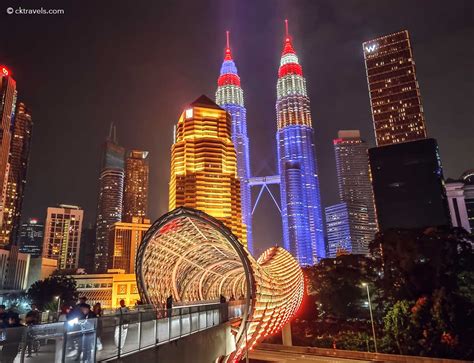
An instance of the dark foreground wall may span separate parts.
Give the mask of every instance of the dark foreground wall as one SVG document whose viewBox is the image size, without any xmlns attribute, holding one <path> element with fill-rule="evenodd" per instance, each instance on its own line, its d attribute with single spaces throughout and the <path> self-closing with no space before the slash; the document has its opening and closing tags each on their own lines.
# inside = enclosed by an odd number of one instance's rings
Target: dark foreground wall
<svg viewBox="0 0 474 363">
<path fill-rule="evenodd" d="M 229 354 L 229 349 L 228 344 L 230 336 L 230 328 L 226 323 L 221 325 L 196 333 L 172 342 L 123 357 L 119 360 L 114 360 L 114 362 L 127 363 L 146 363 L 150 362 L 165 363 L 186 363 L 190 362 L 197 363 L 213 363 L 217 357 Z"/>
</svg>

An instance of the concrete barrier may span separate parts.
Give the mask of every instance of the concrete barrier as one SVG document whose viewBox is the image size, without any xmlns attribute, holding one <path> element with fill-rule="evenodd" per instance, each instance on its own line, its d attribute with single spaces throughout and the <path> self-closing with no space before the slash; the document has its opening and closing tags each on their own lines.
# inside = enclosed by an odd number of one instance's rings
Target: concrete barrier
<svg viewBox="0 0 474 363">
<path fill-rule="evenodd" d="M 292 354 L 300 354 L 331 357 L 334 358 L 340 358 L 366 360 L 381 362 L 391 362 L 414 363 L 473 363 L 469 361 L 456 360 L 440 358 L 398 355 L 393 354 L 375 353 L 324 348 L 293 346 L 292 347 L 276 344 L 271 344 L 261 343 L 254 349 L 257 351 L 274 351 Z"/>
</svg>

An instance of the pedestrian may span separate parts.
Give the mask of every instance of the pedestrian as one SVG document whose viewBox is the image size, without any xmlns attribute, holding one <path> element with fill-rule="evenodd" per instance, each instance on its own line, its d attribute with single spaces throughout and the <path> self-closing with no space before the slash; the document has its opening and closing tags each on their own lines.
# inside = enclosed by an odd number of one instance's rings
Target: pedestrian
<svg viewBox="0 0 474 363">
<path fill-rule="evenodd" d="M 98 316 L 91 310 L 91 306 L 86 303 L 80 303 L 79 305 L 82 315 L 80 323 L 81 328 L 82 332 L 82 336 L 80 340 L 78 355 L 80 357 L 82 351 L 82 361 L 85 363 L 92 363 L 93 361 L 94 338 L 94 334 L 90 331 L 94 329 L 94 323 L 88 319 L 94 319 Z"/>
<path fill-rule="evenodd" d="M 167 299 L 166 300 L 167 317 L 171 317 L 172 313 L 173 299 L 172 295 L 169 295 Z"/>
<path fill-rule="evenodd" d="M 27 352 L 27 357 L 32 357 L 32 352 L 35 341 L 34 335 L 33 326 L 39 324 L 41 321 L 41 314 L 39 310 L 38 309 L 36 304 L 31 304 L 31 310 L 26 313 L 25 319 L 26 325 L 28 328 L 26 344 Z"/>
<path fill-rule="evenodd" d="M 23 338 L 23 334 L 25 333 L 25 326 L 20 323 L 20 319 L 18 314 L 10 314 L 7 319 L 7 322 L 5 332 L 5 340 L 2 344 L 2 353 L 0 363 L 13 363 L 19 351 L 19 348 Z"/>
<path fill-rule="evenodd" d="M 120 305 L 116 312 L 119 316 L 117 321 L 115 330 L 114 335 L 114 341 L 116 346 L 122 350 L 124 346 L 128 330 L 129 324 L 129 318 L 127 317 L 129 310 L 125 303 L 123 299 L 119 303 Z"/>
<path fill-rule="evenodd" d="M 103 313 L 100 302 L 97 302 L 93 307 L 93 311 L 97 318 L 96 334 L 97 338 L 97 350 L 100 351 L 104 348 L 103 347 L 101 340 L 102 328 L 102 317 Z"/>
<path fill-rule="evenodd" d="M 8 315 L 6 311 L 6 306 L 2 304 L 1 306 L 0 304 L 0 329 L 3 328 L 5 328 L 8 324 Z"/>
</svg>

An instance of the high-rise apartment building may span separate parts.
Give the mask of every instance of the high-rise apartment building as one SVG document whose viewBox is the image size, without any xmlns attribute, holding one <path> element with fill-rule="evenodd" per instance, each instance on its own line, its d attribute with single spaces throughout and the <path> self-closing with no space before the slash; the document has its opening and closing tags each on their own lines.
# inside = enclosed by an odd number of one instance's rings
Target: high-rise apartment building
<svg viewBox="0 0 474 363">
<path fill-rule="evenodd" d="M 143 218 L 147 216 L 148 198 L 149 172 L 148 151 L 132 150 L 127 155 L 125 159 L 125 176 L 124 181 L 123 204 L 122 220 L 131 222 L 133 217 L 139 217 Z"/>
<path fill-rule="evenodd" d="M 404 30 L 396 33 L 380 37 L 363 43 L 363 47 L 374 127 L 376 144 L 380 146 L 426 138 L 426 130 L 425 121 L 418 82 L 415 69 L 415 64 L 408 31 Z"/>
<path fill-rule="evenodd" d="M 103 147 L 103 153 L 99 183 L 99 192 L 97 213 L 95 250 L 96 252 L 94 262 L 95 271 L 100 272 L 106 272 L 108 264 L 108 247 L 109 228 L 115 223 L 121 221 L 122 216 L 124 181 L 124 163 L 125 149 L 118 145 L 115 126 L 111 124 L 110 133 Z"/>
<path fill-rule="evenodd" d="M 237 162 L 237 174 L 240 180 L 242 213 L 242 221 L 246 225 L 248 250 L 253 253 L 252 224 L 251 195 L 249 180 L 251 175 L 250 170 L 249 140 L 247 133 L 246 109 L 244 105 L 244 100 L 243 91 L 241 87 L 240 80 L 235 63 L 232 57 L 229 41 L 229 32 L 227 32 L 227 41 L 224 58 L 220 71 L 220 75 L 218 79 L 218 87 L 216 93 L 216 103 L 230 114 L 232 121 L 231 134 L 232 140 L 236 150 Z"/>
<path fill-rule="evenodd" d="M 9 243 L 16 244 L 18 236 L 18 231 L 20 224 L 22 206 L 25 189 L 32 131 L 33 125 L 31 113 L 26 107 L 24 103 L 19 102 L 16 108 L 16 113 L 14 118 L 9 157 L 9 169 L 7 181 L 4 207 L 3 212 L 3 223 L 0 229 L 0 244 L 4 245 Z"/>
<path fill-rule="evenodd" d="M 369 164 L 368 151 L 367 144 L 361 139 L 359 130 L 342 130 L 338 132 L 338 138 L 333 140 L 335 154 L 338 185 L 340 201 L 346 203 L 347 206 L 353 213 L 351 221 L 356 224 L 358 233 L 352 236 L 352 253 L 365 254 L 369 253 L 368 246 L 377 231 L 377 224 Z M 358 215 L 361 219 L 360 221 L 354 220 Z M 328 246 L 330 251 L 329 241 L 328 237 Z M 359 209 L 358 213 L 355 212 Z"/>
<path fill-rule="evenodd" d="M 34 258 L 38 257 L 42 255 L 42 251 L 44 236 L 44 224 L 38 221 L 38 219 L 31 218 L 20 226 L 17 244 L 19 245 L 20 252 L 30 254 Z"/>
<path fill-rule="evenodd" d="M 310 102 L 306 88 L 306 82 L 297 56 L 287 29 L 278 73 L 276 111 L 277 115 L 277 135 L 276 133 L 279 166 L 281 198 L 281 206 L 284 246 L 298 261 L 302 265 L 312 265 L 325 256 L 326 252 L 324 237 L 318 173 L 314 144 L 314 135 L 310 107 Z"/>
<path fill-rule="evenodd" d="M 5 66 L 0 66 L 0 226 L 3 226 L 3 216 L 5 207 L 7 191 L 9 164 L 9 157 L 11 141 L 11 132 L 14 119 L 15 110 L 17 95 L 16 82 L 11 75 L 9 70 Z M 4 246 L 9 243 L 9 239 L 4 239 L 0 242 L 0 246 Z"/>
<path fill-rule="evenodd" d="M 402 143 L 373 148 L 369 149 L 369 156 L 379 228 L 382 232 L 391 228 L 422 228 L 436 226 L 447 226 L 451 224 L 438 147 L 436 140 L 428 138 L 416 141 Z"/>
<path fill-rule="evenodd" d="M 78 268 L 80 249 L 81 234 L 84 212 L 80 207 L 71 205 L 64 205 L 62 204 L 57 207 L 48 207 L 45 228 L 43 246 L 43 257 L 58 260 L 58 270 L 70 269 L 74 269 Z"/>
<path fill-rule="evenodd" d="M 169 206 L 170 210 L 183 206 L 200 210 L 222 221 L 237 237 L 242 244 L 246 245 L 246 227 L 242 222 L 240 182 L 237 172 L 237 166 L 236 151 L 231 136 L 231 116 L 223 109 L 207 97 L 203 95 L 196 100 L 181 114 L 176 129 L 174 143 L 171 150 L 171 178 L 169 186 Z"/>
<path fill-rule="evenodd" d="M 142 240 L 144 235 L 151 226 L 150 221 L 151 220 L 140 217 L 133 217 L 130 222 L 118 222 L 113 225 L 110 230 L 109 245 L 109 268 L 114 270 L 118 269 L 123 270 L 127 273 L 135 273 L 135 263 L 137 250 Z"/>
</svg>

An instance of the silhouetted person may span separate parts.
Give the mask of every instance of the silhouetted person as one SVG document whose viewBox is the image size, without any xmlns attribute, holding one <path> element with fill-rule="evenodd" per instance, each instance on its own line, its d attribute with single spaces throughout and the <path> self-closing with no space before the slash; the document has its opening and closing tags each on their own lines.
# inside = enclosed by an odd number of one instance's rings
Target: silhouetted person
<svg viewBox="0 0 474 363">
<path fill-rule="evenodd" d="M 173 302 L 173 298 L 171 294 L 166 300 L 166 304 L 167 314 L 168 317 L 171 317 L 172 311 Z"/>
<path fill-rule="evenodd" d="M 8 318 L 5 331 L 5 340 L 2 345 L 1 363 L 13 363 L 19 351 L 19 349 L 26 327 L 20 323 L 19 315 L 10 314 Z"/>
<path fill-rule="evenodd" d="M 4 328 L 7 327 L 8 323 L 8 315 L 6 311 L 6 306 L 2 304 L 1 306 L 0 304 L 0 328 Z"/>
<path fill-rule="evenodd" d="M 117 323 L 115 330 L 114 337 L 115 345 L 121 349 L 124 347 L 127 334 L 129 325 L 129 320 L 126 315 L 129 311 L 128 307 L 125 305 L 125 301 L 122 299 L 119 303 L 120 305 L 116 312 L 120 316 Z"/>
<path fill-rule="evenodd" d="M 78 356 L 80 357 L 82 351 L 82 360 L 84 363 L 88 363 L 93 361 L 92 357 L 92 353 L 94 340 L 94 334 L 86 332 L 94 327 L 94 323 L 87 320 L 94 319 L 98 316 L 91 310 L 90 304 L 82 303 L 78 305 L 82 313 L 81 330 L 83 331 L 82 338 L 80 341 Z"/>
<path fill-rule="evenodd" d="M 225 295 L 224 297 L 221 293 L 220 298 L 220 303 L 226 303 L 226 300 Z"/>
<path fill-rule="evenodd" d="M 36 304 L 32 304 L 31 306 L 31 310 L 26 314 L 25 319 L 26 325 L 29 327 L 39 324 L 41 321 L 41 314 L 39 310 L 38 311 L 37 306 Z M 30 327 L 30 329 L 27 334 L 27 357 L 31 357 L 32 355 L 32 351 L 34 340 L 33 332 L 32 332 Z"/>
</svg>

